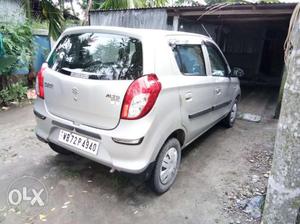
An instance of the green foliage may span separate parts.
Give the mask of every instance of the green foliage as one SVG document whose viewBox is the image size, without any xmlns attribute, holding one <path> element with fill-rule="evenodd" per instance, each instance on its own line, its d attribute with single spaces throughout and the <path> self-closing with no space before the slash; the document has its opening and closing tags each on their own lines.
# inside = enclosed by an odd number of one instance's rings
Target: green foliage
<svg viewBox="0 0 300 224">
<path fill-rule="evenodd" d="M 93 8 L 97 7 L 103 9 L 120 9 L 135 8 L 154 7 L 160 7 L 165 6 L 168 2 L 168 0 L 106 0 L 104 1 L 94 1 L 93 4 Z M 99 3 L 104 2 L 101 4 Z"/>
<path fill-rule="evenodd" d="M 19 101 L 23 100 L 26 96 L 28 88 L 29 87 L 25 86 L 22 82 L 19 82 L 12 84 L 5 88 L 0 91 L 0 104 L 1 102 L 5 104 L 6 104 L 13 101 Z"/>
<path fill-rule="evenodd" d="M 93 0 L 91 9 L 99 9 L 101 6 L 105 1 L 106 0 Z M 88 6 L 88 1 L 90 0 L 83 0 L 80 2 L 79 3 L 82 9 L 86 10 Z"/>
<path fill-rule="evenodd" d="M 195 6 L 199 5 L 199 2 L 196 0 L 176 0 L 175 3 L 176 6 L 184 5 L 188 5 Z"/>
<path fill-rule="evenodd" d="M 0 75 L 2 74 L 4 75 L 8 73 L 13 67 L 14 69 L 14 66 L 17 60 L 17 57 L 15 56 L 5 56 L 0 59 Z"/>
<path fill-rule="evenodd" d="M 30 23 L 26 22 L 25 24 L 0 24 L 1 28 L 0 31 L 3 36 L 3 43 L 6 54 L 5 54 L 4 58 L 1 58 L 0 67 L 0 75 L 8 75 L 12 73 L 12 71 L 30 63 L 33 55 L 33 43 L 32 32 Z"/>
<path fill-rule="evenodd" d="M 227 3 L 249 3 L 249 1 L 245 0 L 205 0 L 206 3 L 210 5 L 211 4 Z M 278 3 L 281 1 L 277 0 L 259 0 L 258 3 Z M 180 1 L 182 0 L 178 0 Z"/>
<path fill-rule="evenodd" d="M 133 8 L 146 7 L 146 3 L 145 1 L 137 0 L 129 0 L 131 1 L 123 0 L 107 0 L 101 5 L 101 9 L 120 9 Z"/>
<path fill-rule="evenodd" d="M 278 0 L 263 0 L 259 1 L 259 3 L 280 3 L 280 1 Z"/>
<path fill-rule="evenodd" d="M 32 27 L 32 29 L 43 29 L 47 30 L 49 29 L 49 25 L 47 21 L 43 20 L 42 19 L 38 17 L 39 18 L 36 18 L 31 21 Z"/>
<path fill-rule="evenodd" d="M 226 3 L 241 3 L 246 1 L 242 0 L 205 0 L 205 2 L 209 5 L 213 4 Z"/>
<path fill-rule="evenodd" d="M 48 20 L 49 24 L 49 34 L 52 38 L 56 40 L 60 35 L 62 31 L 64 22 L 64 18 L 61 11 L 50 1 L 48 0 L 42 0 L 41 2 L 42 8 L 42 12 L 44 17 Z"/>
<path fill-rule="evenodd" d="M 168 0 L 150 0 L 146 1 L 147 6 L 150 7 L 148 6 L 153 7 L 161 7 L 165 6 L 168 2 Z"/>
<path fill-rule="evenodd" d="M 76 20 L 72 20 L 68 19 L 66 20 L 65 20 L 63 28 L 65 29 L 66 28 L 74 26 L 79 26 L 80 25 L 80 21 Z"/>
<path fill-rule="evenodd" d="M 54 39 L 56 40 L 60 35 L 63 29 L 64 19 L 63 15 L 63 11 L 59 11 L 61 10 L 56 6 L 52 0 L 23 0 L 21 1 L 26 13 L 26 17 L 30 20 L 34 17 L 31 15 L 33 10 L 32 5 L 33 7 L 34 3 L 39 4 L 40 4 L 41 8 L 41 12 L 39 16 L 42 17 L 36 19 L 38 20 L 42 19 L 47 21 L 46 27 L 48 27 L 49 31 L 49 35 Z M 35 23 L 34 23 L 34 25 L 39 25 Z M 43 26 L 45 26 L 44 23 Z"/>
</svg>

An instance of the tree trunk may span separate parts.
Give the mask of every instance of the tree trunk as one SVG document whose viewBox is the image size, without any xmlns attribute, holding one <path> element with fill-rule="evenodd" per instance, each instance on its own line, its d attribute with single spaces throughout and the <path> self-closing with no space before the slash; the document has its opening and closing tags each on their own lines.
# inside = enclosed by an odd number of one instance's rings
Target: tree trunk
<svg viewBox="0 0 300 224">
<path fill-rule="evenodd" d="M 300 193 L 300 37 L 300 18 L 299 14 L 300 10 L 300 4 L 298 4 L 294 12 L 291 22 L 294 21 L 290 31 L 290 36 L 288 40 L 292 47 L 286 50 L 291 50 L 286 59 L 287 78 L 284 90 L 281 110 L 274 149 L 274 156 L 271 174 L 269 180 L 264 212 L 263 217 L 263 224 L 292 224 L 299 223 Z"/>
<path fill-rule="evenodd" d="M 64 12 L 64 0 L 61 0 L 59 1 L 60 5 L 60 11 L 63 12 Z"/>
<path fill-rule="evenodd" d="M 93 4 L 93 0 L 89 0 L 88 3 L 87 9 L 86 9 L 83 22 L 82 25 L 87 25 L 88 24 L 89 12 Z"/>
<path fill-rule="evenodd" d="M 31 4 L 31 0 L 24 0 L 24 3 L 26 16 L 30 21 L 32 16 L 32 14 L 31 10 L 32 10 Z"/>
<path fill-rule="evenodd" d="M 74 0 L 70 0 L 71 8 L 72 11 L 74 16 L 77 16 L 74 8 L 73 1 Z"/>
<path fill-rule="evenodd" d="M 281 106 L 283 94 L 285 84 L 287 75 L 286 67 L 284 67 L 283 72 L 280 88 L 279 94 L 278 96 L 276 108 L 274 116 L 275 119 L 278 119 L 279 118 Z"/>
</svg>

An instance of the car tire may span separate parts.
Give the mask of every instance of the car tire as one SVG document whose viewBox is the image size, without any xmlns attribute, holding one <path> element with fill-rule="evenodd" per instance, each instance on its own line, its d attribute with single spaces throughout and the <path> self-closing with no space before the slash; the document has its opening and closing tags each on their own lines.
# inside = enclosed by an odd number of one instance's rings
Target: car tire
<svg viewBox="0 0 300 224">
<path fill-rule="evenodd" d="M 181 147 L 179 141 L 175 138 L 169 138 L 162 147 L 158 156 L 156 162 L 152 175 L 149 181 L 150 181 L 150 185 L 154 192 L 158 194 L 162 194 L 169 190 L 169 189 L 173 184 L 176 178 L 178 170 L 180 165 L 181 157 Z"/>
<path fill-rule="evenodd" d="M 233 127 L 235 121 L 237 116 L 238 106 L 238 99 L 235 99 L 235 100 L 232 106 L 230 111 L 227 116 L 223 119 L 223 124 L 226 128 L 230 128 Z"/>
<path fill-rule="evenodd" d="M 51 149 L 57 153 L 65 155 L 69 155 L 74 154 L 70 151 L 65 149 L 64 148 L 53 143 L 48 143 Z"/>
</svg>

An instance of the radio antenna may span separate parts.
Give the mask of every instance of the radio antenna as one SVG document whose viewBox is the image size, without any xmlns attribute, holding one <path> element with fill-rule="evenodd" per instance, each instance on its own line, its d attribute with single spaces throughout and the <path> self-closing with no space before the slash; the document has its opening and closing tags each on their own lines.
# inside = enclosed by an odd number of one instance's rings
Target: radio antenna
<svg viewBox="0 0 300 224">
<path fill-rule="evenodd" d="M 202 27 L 208 36 L 212 39 L 211 35 L 209 33 L 203 24 L 201 24 Z"/>
</svg>

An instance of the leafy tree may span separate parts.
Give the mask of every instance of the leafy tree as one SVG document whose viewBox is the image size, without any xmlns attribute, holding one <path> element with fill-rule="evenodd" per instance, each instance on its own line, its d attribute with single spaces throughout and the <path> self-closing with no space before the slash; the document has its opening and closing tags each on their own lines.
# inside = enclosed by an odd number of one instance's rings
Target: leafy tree
<svg viewBox="0 0 300 224">
<path fill-rule="evenodd" d="M 1 56 L 0 63 L 0 85 L 1 83 L 0 89 L 6 87 L 8 84 L 8 76 L 14 71 L 23 67 L 28 66 L 31 62 L 33 52 L 33 43 L 32 32 L 30 23 L 26 22 L 25 24 L 0 24 L 1 27 L 0 32 L 3 36 L 3 45 L 5 54 Z"/>
<path fill-rule="evenodd" d="M 149 6 L 152 7 L 160 7 L 165 6 L 168 2 L 168 0 L 150 0 L 146 1 L 146 6 L 149 7 Z"/>
<path fill-rule="evenodd" d="M 90 10 L 91 9 L 99 9 L 101 5 L 105 0 L 93 0 L 91 4 Z M 89 4 L 89 0 L 81 0 L 83 1 L 79 2 L 79 6 L 80 5 L 82 9 L 86 10 L 87 9 Z"/>
<path fill-rule="evenodd" d="M 70 3 L 72 12 L 74 16 L 77 16 L 77 12 L 76 14 L 74 7 L 73 0 L 65 0 Z"/>
<path fill-rule="evenodd" d="M 63 12 L 50 0 L 21 0 L 23 1 L 23 5 L 25 9 L 27 18 L 32 20 L 32 15 L 33 9 L 32 7 L 34 3 L 40 4 L 41 8 L 41 13 L 42 17 L 48 21 L 49 25 L 49 34 L 53 39 L 57 39 L 61 33 L 63 28 L 64 21 Z M 64 1 L 60 1 L 61 7 L 63 7 L 62 4 L 64 4 Z"/>
<path fill-rule="evenodd" d="M 32 34 L 30 23 L 26 22 L 25 24 L 2 24 L 0 31 L 3 35 L 3 42 L 5 53 L 11 60 L 8 63 L 10 64 L 1 64 L 0 69 L 0 75 L 4 75 L 9 74 L 12 69 L 18 69 L 21 65 L 16 62 L 27 62 L 31 60 L 32 54 L 32 49 L 33 45 Z M 3 62 L 2 59 L 5 61 L 5 59 L 1 57 L 1 63 Z"/>
<path fill-rule="evenodd" d="M 242 0 L 205 0 L 206 3 L 210 5 L 212 4 L 227 3 L 231 3 L 246 2 Z"/>
<path fill-rule="evenodd" d="M 49 35 L 54 38 L 52 39 L 57 39 L 60 35 L 62 31 L 64 20 L 62 13 L 53 3 L 48 0 L 42 0 L 41 3 L 42 7 L 42 11 L 43 15 L 48 20 L 49 24 Z"/>
<path fill-rule="evenodd" d="M 103 2 L 100 7 L 102 9 L 118 9 L 135 8 L 145 7 L 147 6 L 146 1 L 136 0 L 129 0 L 131 1 L 123 0 L 107 0 Z"/>
<path fill-rule="evenodd" d="M 206 3 L 210 5 L 211 4 L 227 3 L 249 3 L 249 1 L 247 0 L 205 0 Z M 266 3 L 277 3 L 281 1 L 277 0 L 260 0 L 257 2 L 261 3 L 265 2 Z"/>
<path fill-rule="evenodd" d="M 280 3 L 280 1 L 278 0 L 260 0 L 259 3 Z"/>
<path fill-rule="evenodd" d="M 188 5 L 195 6 L 199 5 L 199 2 L 196 0 L 176 0 L 175 3 L 175 5 L 179 5 L 177 6 L 184 5 Z"/>
<path fill-rule="evenodd" d="M 160 7 L 166 5 L 168 2 L 168 0 L 83 0 L 81 6 L 84 10 L 85 8 L 85 19 L 84 17 L 83 25 L 87 24 L 88 18 L 88 13 L 90 9 L 102 9 L 106 10 L 113 9 L 125 9 L 132 8 L 153 7 Z"/>
<path fill-rule="evenodd" d="M 91 8 L 89 9 L 126 9 L 130 8 L 149 7 L 158 7 L 165 6 L 168 2 L 168 0 L 92 0 Z M 90 0 L 83 0 L 81 4 L 82 9 L 86 9 L 88 8 L 88 4 Z"/>
</svg>

